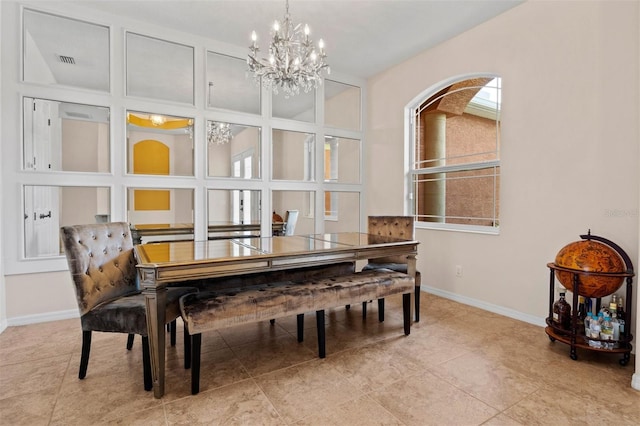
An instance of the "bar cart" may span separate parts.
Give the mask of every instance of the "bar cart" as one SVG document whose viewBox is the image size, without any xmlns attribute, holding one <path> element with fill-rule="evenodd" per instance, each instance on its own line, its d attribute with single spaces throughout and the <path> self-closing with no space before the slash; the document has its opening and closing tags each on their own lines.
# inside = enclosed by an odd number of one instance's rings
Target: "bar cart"
<svg viewBox="0 0 640 426">
<path fill-rule="evenodd" d="M 559 341 L 570 346 L 570 358 L 577 361 L 577 348 L 592 351 L 611 353 L 618 353 L 624 356 L 618 361 L 623 366 L 629 363 L 633 337 L 630 331 L 630 326 L 632 303 L 632 290 L 634 273 L 633 266 L 629 257 L 623 249 L 608 239 L 589 234 L 579 236 L 582 240 L 608 246 L 607 249 L 613 249 L 620 257 L 624 263 L 624 270 L 613 272 L 604 271 L 603 268 L 588 268 L 578 269 L 558 264 L 558 256 L 555 263 L 548 263 L 547 266 L 550 270 L 549 293 L 549 314 L 547 318 L 545 331 L 552 342 Z M 626 292 L 625 309 L 622 319 L 627 323 L 617 340 L 595 338 L 591 336 L 586 336 L 584 326 L 579 324 L 578 300 L 579 296 L 595 300 L 595 309 L 596 313 L 600 310 L 603 297 L 609 296 L 617 291 L 624 282 L 626 282 Z M 564 329 L 553 320 L 553 309 L 556 277 L 560 280 L 562 285 L 574 295 L 571 306 L 571 321 L 569 329 Z M 605 284 L 613 282 L 614 286 L 598 285 L 599 281 Z M 584 261 L 584 256 L 580 260 Z"/>
</svg>

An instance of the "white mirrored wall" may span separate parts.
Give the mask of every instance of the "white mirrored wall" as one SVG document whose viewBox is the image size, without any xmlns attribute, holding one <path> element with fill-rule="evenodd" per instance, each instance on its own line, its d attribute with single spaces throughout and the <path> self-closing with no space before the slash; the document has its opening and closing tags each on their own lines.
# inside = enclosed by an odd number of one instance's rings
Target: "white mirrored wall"
<svg viewBox="0 0 640 426">
<path fill-rule="evenodd" d="M 57 258 L 56 265 L 64 267 L 58 230 L 61 225 L 125 220 L 133 226 L 145 225 L 184 224 L 194 230 L 192 238 L 214 238 L 260 234 L 268 217 L 274 234 L 280 232 L 288 211 L 298 211 L 295 235 L 331 230 L 359 230 L 362 176 L 362 91 L 360 86 L 326 79 L 318 90 L 290 97 L 265 90 L 247 70 L 246 57 L 237 50 L 225 51 L 199 37 L 175 34 L 142 22 L 137 25 L 117 21 L 95 22 L 98 15 L 68 14 L 62 6 L 52 4 L 42 11 L 35 6 L 6 8 L 21 24 L 15 37 L 23 42 L 16 61 L 22 61 L 15 95 L 22 107 L 8 115 L 17 117 L 2 126 L 16 126 L 16 158 L 12 158 L 21 173 L 11 174 L 6 183 L 5 202 L 21 205 L 23 209 L 7 217 L 16 223 L 17 254 L 7 262 L 11 271 L 25 272 L 26 266 L 18 265 L 21 259 Z M 235 234 L 222 234 L 218 225 L 233 223 Z M 32 262 L 28 271 L 39 270 Z"/>
</svg>

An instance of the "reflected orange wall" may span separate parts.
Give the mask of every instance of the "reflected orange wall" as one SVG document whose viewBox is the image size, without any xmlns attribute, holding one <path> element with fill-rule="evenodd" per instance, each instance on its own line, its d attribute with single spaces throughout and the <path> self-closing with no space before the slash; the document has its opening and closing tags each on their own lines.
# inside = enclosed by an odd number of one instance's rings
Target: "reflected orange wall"
<svg viewBox="0 0 640 426">
<path fill-rule="evenodd" d="M 157 140 L 144 140 L 135 144 L 133 148 L 133 172 L 136 174 L 168 175 L 170 170 L 169 163 L 169 156 L 170 152 L 169 147 Z M 165 190 L 135 190 L 134 195 L 134 210 L 170 210 L 170 192 Z"/>
</svg>

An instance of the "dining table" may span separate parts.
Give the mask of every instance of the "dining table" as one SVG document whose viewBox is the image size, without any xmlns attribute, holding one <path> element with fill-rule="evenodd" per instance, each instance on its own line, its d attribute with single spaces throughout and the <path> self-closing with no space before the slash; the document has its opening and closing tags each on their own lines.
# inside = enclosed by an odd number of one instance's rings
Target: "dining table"
<svg viewBox="0 0 640 426">
<path fill-rule="evenodd" d="M 302 235 L 223 239 L 200 241 L 174 241 L 140 244 L 134 246 L 140 285 L 144 296 L 149 340 L 154 396 L 160 399 L 165 393 L 165 308 L 168 285 L 187 285 L 191 281 L 211 278 L 230 277 L 274 271 L 328 265 L 340 262 L 350 262 L 394 256 L 406 256 L 409 275 L 415 277 L 418 241 L 406 240 L 385 236 L 354 232 Z"/>
</svg>

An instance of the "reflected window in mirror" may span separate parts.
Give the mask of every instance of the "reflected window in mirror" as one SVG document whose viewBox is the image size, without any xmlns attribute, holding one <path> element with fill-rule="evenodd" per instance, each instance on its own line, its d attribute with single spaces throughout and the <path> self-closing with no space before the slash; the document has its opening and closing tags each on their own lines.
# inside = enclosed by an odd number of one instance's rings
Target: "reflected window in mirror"
<svg viewBox="0 0 640 426">
<path fill-rule="evenodd" d="M 310 181 L 314 181 L 315 149 L 315 135 L 310 133 L 299 132 L 274 129 L 272 133 L 272 176 L 274 180 Z"/>
<path fill-rule="evenodd" d="M 302 92 L 294 96 L 288 97 L 282 92 L 272 94 L 272 116 L 276 118 L 283 118 L 306 122 L 315 122 L 315 89 L 307 93 Z"/>
<path fill-rule="evenodd" d="M 261 93 L 260 86 L 251 79 L 246 77 L 247 64 L 245 59 L 241 59 L 209 51 L 207 54 L 207 91 L 208 106 L 214 108 L 219 108 L 254 114 L 260 114 L 261 110 Z"/>
<path fill-rule="evenodd" d="M 330 191 L 325 191 L 324 195 L 325 209 L 325 232 L 329 233 L 340 232 L 358 232 L 360 223 L 360 194 L 356 192 Z"/>
<path fill-rule="evenodd" d="M 193 226 L 194 198 L 194 189 L 162 188 L 127 188 L 127 219 L 129 223 L 133 225 L 144 224 L 164 224 L 168 225 L 179 224 L 185 224 Z"/>
<path fill-rule="evenodd" d="M 324 157 L 324 182 L 347 183 L 360 183 L 360 141 L 356 139 L 344 138 L 329 136 L 325 136 Z"/>
<path fill-rule="evenodd" d="M 126 95 L 185 103 L 194 105 L 194 51 L 193 47 L 132 33 L 126 33 Z"/>
<path fill-rule="evenodd" d="M 181 117 L 134 111 L 127 111 L 127 139 L 128 161 L 127 172 L 133 174 L 189 176 L 194 176 L 193 127 L 194 119 L 187 117 Z"/>
<path fill-rule="evenodd" d="M 294 235 L 300 235 L 311 234 L 315 233 L 315 191 L 300 191 L 278 190 L 272 192 L 272 208 L 274 213 L 280 216 L 286 221 L 287 219 L 287 211 L 294 210 L 298 212 L 294 226 Z"/>
<path fill-rule="evenodd" d="M 260 127 L 213 121 L 207 121 L 207 153 L 208 175 L 212 177 L 229 177 L 245 179 L 256 179 L 261 177 L 260 169 L 261 163 L 260 155 L 261 137 L 261 131 Z"/>
<path fill-rule="evenodd" d="M 110 129 L 109 122 L 110 113 L 109 108 L 96 106 L 25 97 L 23 101 L 23 169 L 33 171 L 110 172 L 109 150 L 110 140 L 109 133 Z"/>
<path fill-rule="evenodd" d="M 210 239 L 215 239 L 245 236 L 243 237 L 256 236 L 260 236 L 261 200 L 261 191 L 257 190 L 246 190 L 234 189 L 230 190 L 222 189 L 209 189 L 207 192 L 207 203 L 208 235 Z"/>
<path fill-rule="evenodd" d="M 57 256 L 63 253 L 63 248 L 59 235 L 60 226 L 79 224 L 110 222 L 110 187 L 80 187 L 62 186 L 24 185 L 23 190 L 24 204 L 23 208 L 24 228 L 24 257 L 29 258 L 35 258 Z"/>
<path fill-rule="evenodd" d="M 360 130 L 361 126 L 361 88 L 329 80 L 325 80 L 324 98 L 325 102 L 324 110 L 325 114 L 325 125 L 332 127 L 351 130 Z"/>
<path fill-rule="evenodd" d="M 49 85 L 62 85 L 106 92 L 109 91 L 110 50 L 109 43 L 109 27 L 30 10 L 25 8 L 23 16 L 23 81 Z"/>
</svg>

